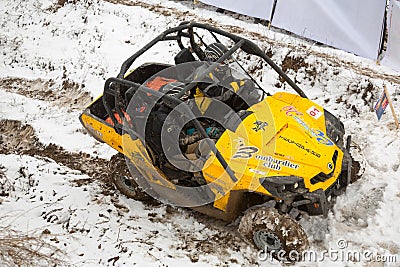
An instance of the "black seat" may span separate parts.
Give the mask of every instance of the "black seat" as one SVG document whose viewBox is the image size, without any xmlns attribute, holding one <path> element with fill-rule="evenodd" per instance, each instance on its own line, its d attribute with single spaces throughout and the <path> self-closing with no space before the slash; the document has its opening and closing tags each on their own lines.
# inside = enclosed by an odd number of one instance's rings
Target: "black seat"
<svg viewBox="0 0 400 267">
<path fill-rule="evenodd" d="M 176 65 L 188 62 L 191 62 L 196 61 L 193 55 L 188 48 L 183 48 L 174 58 L 174 60 Z"/>
</svg>

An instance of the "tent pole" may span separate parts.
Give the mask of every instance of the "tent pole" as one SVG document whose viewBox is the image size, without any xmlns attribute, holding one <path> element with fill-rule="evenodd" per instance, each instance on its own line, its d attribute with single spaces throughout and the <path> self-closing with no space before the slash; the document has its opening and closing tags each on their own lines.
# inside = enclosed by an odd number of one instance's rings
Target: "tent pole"
<svg viewBox="0 0 400 267">
<path fill-rule="evenodd" d="M 270 16 L 268 27 L 268 31 L 270 29 L 274 15 L 277 3 L 277 0 L 274 0 L 272 10 Z"/>
</svg>

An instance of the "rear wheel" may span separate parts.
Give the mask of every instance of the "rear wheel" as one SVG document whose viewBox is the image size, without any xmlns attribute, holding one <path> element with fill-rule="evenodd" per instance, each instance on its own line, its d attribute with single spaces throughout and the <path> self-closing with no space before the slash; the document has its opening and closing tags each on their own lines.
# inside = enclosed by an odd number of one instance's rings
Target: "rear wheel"
<svg viewBox="0 0 400 267">
<path fill-rule="evenodd" d="M 309 244 L 306 233 L 299 223 L 287 214 L 280 214 L 276 209 L 265 207 L 256 209 L 246 212 L 246 213 L 241 220 L 239 227 L 239 232 L 245 237 L 247 241 L 254 245 L 258 249 L 270 253 L 275 259 L 286 261 L 294 261 L 298 260 L 303 252 L 307 249 Z"/>
</svg>

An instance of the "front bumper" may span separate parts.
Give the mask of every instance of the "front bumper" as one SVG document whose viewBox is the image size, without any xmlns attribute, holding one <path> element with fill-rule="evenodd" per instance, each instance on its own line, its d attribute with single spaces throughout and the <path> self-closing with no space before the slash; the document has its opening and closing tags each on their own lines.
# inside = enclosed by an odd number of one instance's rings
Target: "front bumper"
<svg viewBox="0 0 400 267">
<path fill-rule="evenodd" d="M 260 178 L 261 185 L 276 198 L 283 201 L 287 207 L 284 209 L 296 208 L 307 211 L 309 215 L 313 216 L 318 215 L 327 215 L 329 208 L 329 203 L 328 201 L 329 197 L 333 197 L 343 193 L 351 181 L 351 173 L 352 159 L 350 155 L 350 150 L 351 136 L 348 136 L 342 162 L 342 170 L 337 180 L 328 188 L 326 190 L 320 189 L 311 192 L 305 186 L 303 178 L 294 176 L 281 176 Z"/>
</svg>

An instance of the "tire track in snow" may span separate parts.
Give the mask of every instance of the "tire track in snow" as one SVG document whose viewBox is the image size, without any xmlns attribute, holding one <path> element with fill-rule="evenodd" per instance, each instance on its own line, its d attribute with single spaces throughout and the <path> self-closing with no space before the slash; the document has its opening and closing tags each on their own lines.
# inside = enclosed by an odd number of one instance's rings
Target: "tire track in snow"
<svg viewBox="0 0 400 267">
<path fill-rule="evenodd" d="M 77 186 L 95 181 L 96 180 L 101 182 L 104 194 L 109 195 L 114 194 L 115 190 L 113 186 L 112 179 L 112 175 L 129 175 L 129 171 L 126 166 L 124 158 L 119 156 L 113 156 L 110 161 L 102 158 L 92 156 L 83 152 L 68 152 L 58 145 L 52 144 L 46 145 L 42 144 L 35 134 L 34 128 L 30 125 L 23 125 L 20 121 L 12 120 L 0 120 L 0 154 L 8 154 L 27 155 L 35 157 L 41 157 L 48 158 L 71 169 L 80 171 L 84 174 L 88 175 L 92 179 L 77 181 Z M 150 196 L 139 200 L 150 199 Z M 152 204 L 151 200 L 149 202 L 145 204 Z"/>
<path fill-rule="evenodd" d="M 57 84 L 52 80 L 36 79 L 32 80 L 16 77 L 0 78 L 0 88 L 5 91 L 22 95 L 30 98 L 50 102 L 53 106 L 67 107 L 69 112 L 76 110 L 83 110 L 92 100 L 92 98 L 88 92 L 83 91 L 81 86 L 76 83 L 69 80 L 63 80 L 61 85 Z"/>
</svg>

